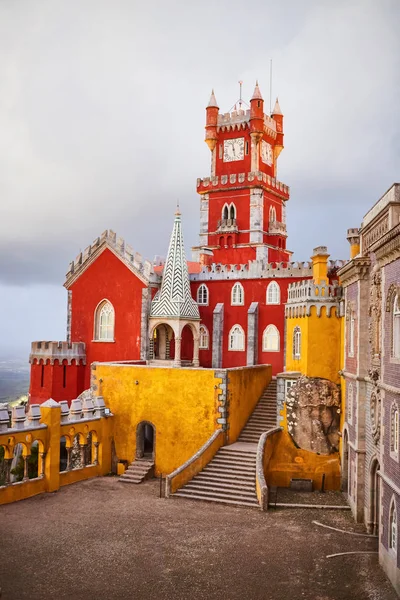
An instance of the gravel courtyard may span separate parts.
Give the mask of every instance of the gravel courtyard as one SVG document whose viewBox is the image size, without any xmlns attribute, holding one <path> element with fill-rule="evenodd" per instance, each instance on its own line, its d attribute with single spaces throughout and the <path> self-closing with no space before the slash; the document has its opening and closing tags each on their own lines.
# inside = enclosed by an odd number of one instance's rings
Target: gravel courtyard
<svg viewBox="0 0 400 600">
<path fill-rule="evenodd" d="M 373 552 L 377 550 L 377 539 L 342 534 L 313 524 L 314 520 L 349 531 L 363 532 L 363 528 L 354 524 L 349 512 L 306 509 L 280 509 L 263 513 L 254 509 L 242 509 L 180 499 L 159 499 L 159 482 L 151 481 L 138 486 L 122 484 L 114 477 L 94 479 L 69 486 L 54 494 L 47 494 L 13 504 L 0 507 L 0 530 L 1 550 L 0 573 L 1 600 L 120 600 L 124 599 L 225 600 L 327 600 L 350 599 L 396 600 L 397 596 L 379 566 L 377 554 L 359 554 L 326 558 L 329 554 L 353 551 Z"/>
</svg>

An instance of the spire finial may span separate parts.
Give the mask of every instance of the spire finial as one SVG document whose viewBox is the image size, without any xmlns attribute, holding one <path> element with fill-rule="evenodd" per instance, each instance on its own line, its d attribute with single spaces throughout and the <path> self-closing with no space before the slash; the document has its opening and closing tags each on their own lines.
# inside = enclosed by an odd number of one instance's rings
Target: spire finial
<svg viewBox="0 0 400 600">
<path fill-rule="evenodd" d="M 263 100 L 261 92 L 259 88 L 258 81 L 257 79 L 256 82 L 256 83 L 252 98 L 250 99 L 253 100 Z"/>
<path fill-rule="evenodd" d="M 212 107 L 219 108 L 215 97 L 214 90 L 213 88 L 212 90 L 209 102 L 207 106 L 207 108 Z"/>
<path fill-rule="evenodd" d="M 180 216 L 181 215 L 179 203 L 179 199 L 177 199 L 177 202 L 175 214 L 176 216 Z"/>
<path fill-rule="evenodd" d="M 282 112 L 279 103 L 278 98 L 277 96 L 274 108 L 272 112 L 272 115 L 282 115 Z"/>
</svg>

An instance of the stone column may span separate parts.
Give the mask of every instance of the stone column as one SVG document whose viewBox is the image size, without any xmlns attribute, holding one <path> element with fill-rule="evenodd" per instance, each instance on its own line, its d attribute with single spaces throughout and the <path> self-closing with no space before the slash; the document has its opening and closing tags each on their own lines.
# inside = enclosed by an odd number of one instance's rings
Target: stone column
<svg viewBox="0 0 400 600">
<path fill-rule="evenodd" d="M 194 337 L 194 343 L 193 362 L 193 366 L 195 367 L 199 367 L 200 363 L 199 362 L 199 337 L 197 336 L 198 337 Z"/>
<path fill-rule="evenodd" d="M 252 302 L 248 310 L 247 342 L 247 366 L 257 365 L 258 351 L 258 302 Z"/>
<path fill-rule="evenodd" d="M 99 464 L 98 460 L 98 456 L 99 442 L 97 441 L 98 442 L 94 442 L 94 458 L 93 465 L 97 466 Z"/>
<path fill-rule="evenodd" d="M 24 466 L 24 472 L 23 481 L 27 481 L 29 479 L 28 472 L 28 462 L 29 456 L 23 456 Z"/>
<path fill-rule="evenodd" d="M 46 452 L 40 452 L 39 457 L 40 455 L 40 469 L 38 473 L 39 478 L 43 478 L 45 473 L 45 464 Z"/>
<path fill-rule="evenodd" d="M 175 337 L 175 353 L 174 366 L 176 367 L 180 367 L 181 365 L 181 338 Z"/>
<path fill-rule="evenodd" d="M 11 468 L 13 459 L 11 458 L 5 460 L 6 464 L 5 479 L 5 483 L 6 485 L 10 484 L 10 482 Z"/>
<path fill-rule="evenodd" d="M 67 455 L 67 460 L 66 471 L 70 471 L 72 467 L 71 462 L 72 447 L 68 447 L 67 449 L 66 447 Z"/>
<path fill-rule="evenodd" d="M 86 466 L 86 452 L 87 444 L 83 444 L 79 443 L 80 455 L 81 464 L 82 468 Z"/>
<path fill-rule="evenodd" d="M 223 343 L 224 323 L 224 303 L 218 303 L 215 308 L 213 312 L 213 324 L 212 347 L 212 368 L 222 368 Z"/>
</svg>

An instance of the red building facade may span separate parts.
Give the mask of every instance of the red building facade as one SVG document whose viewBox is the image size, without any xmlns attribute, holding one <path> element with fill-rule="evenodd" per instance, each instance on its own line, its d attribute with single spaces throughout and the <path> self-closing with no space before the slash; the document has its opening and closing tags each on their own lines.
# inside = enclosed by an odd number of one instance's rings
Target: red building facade
<svg viewBox="0 0 400 600">
<path fill-rule="evenodd" d="M 145 260 L 112 231 L 106 231 L 70 265 L 65 284 L 68 294 L 67 338 L 65 342 L 32 342 L 30 402 L 41 402 L 51 397 L 57 400 L 71 400 L 90 387 L 91 363 L 107 361 L 140 361 L 175 360 L 174 365 L 190 364 L 194 347 L 201 367 L 222 368 L 267 363 L 272 364 L 274 374 L 284 369 L 284 307 L 289 283 L 313 277 L 311 263 L 290 263 L 291 252 L 286 248 L 286 203 L 289 198 L 289 188 L 277 180 L 277 161 L 283 146 L 283 117 L 277 100 L 272 115 L 266 115 L 260 90 L 257 83 L 249 107 L 221 115 L 213 92 L 206 113 L 206 142 L 211 152 L 211 175 L 196 182 L 200 200 L 200 244 L 193 248 L 195 262 L 188 263 L 191 296 L 197 301 L 200 317 L 200 327 L 186 327 L 181 331 L 151 326 L 151 303 L 162 284 L 162 268 Z M 177 343 L 180 350 L 178 360 L 176 354 Z M 162 345 L 163 355 L 156 354 Z"/>
</svg>

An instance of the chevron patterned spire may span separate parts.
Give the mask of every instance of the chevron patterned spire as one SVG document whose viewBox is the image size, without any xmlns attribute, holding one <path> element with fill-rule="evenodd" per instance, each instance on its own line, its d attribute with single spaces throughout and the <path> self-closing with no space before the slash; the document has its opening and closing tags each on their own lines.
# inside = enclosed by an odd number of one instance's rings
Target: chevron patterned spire
<svg viewBox="0 0 400 600">
<path fill-rule="evenodd" d="M 162 282 L 160 291 L 156 294 L 151 304 L 150 317 L 177 318 L 195 320 L 200 319 L 198 306 L 191 294 L 189 276 L 185 254 L 181 220 L 181 215 L 177 208 L 166 261 L 163 272 Z"/>
</svg>

